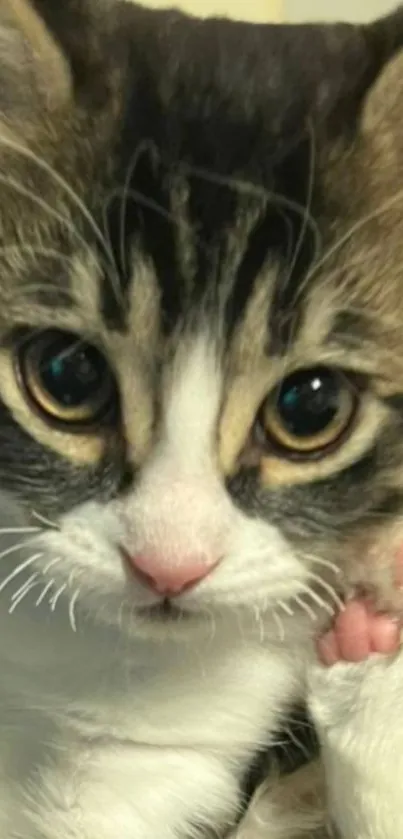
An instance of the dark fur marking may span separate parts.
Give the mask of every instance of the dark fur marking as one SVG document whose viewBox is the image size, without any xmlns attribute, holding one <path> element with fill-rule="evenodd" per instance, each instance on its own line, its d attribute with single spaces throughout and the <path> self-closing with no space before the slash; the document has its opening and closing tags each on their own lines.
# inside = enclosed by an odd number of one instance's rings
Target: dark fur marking
<svg viewBox="0 0 403 839">
<path fill-rule="evenodd" d="M 328 343 L 336 342 L 351 347 L 362 344 L 362 342 L 373 338 L 373 327 L 370 319 L 361 313 L 356 313 L 346 310 L 338 313 L 334 321 L 328 337 Z"/>
</svg>

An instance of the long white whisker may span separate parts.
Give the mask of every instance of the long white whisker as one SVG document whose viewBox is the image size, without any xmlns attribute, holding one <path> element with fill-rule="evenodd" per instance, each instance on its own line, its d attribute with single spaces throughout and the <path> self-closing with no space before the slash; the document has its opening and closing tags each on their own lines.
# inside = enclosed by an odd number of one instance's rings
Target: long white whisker
<svg viewBox="0 0 403 839">
<path fill-rule="evenodd" d="M 52 521 L 52 520 L 39 513 L 35 510 L 32 510 L 31 513 L 32 517 L 36 519 L 43 525 L 44 525 L 49 528 L 58 530 L 59 528 L 57 523 Z"/>
<path fill-rule="evenodd" d="M 49 562 L 44 568 L 42 572 L 43 575 L 46 575 L 51 568 L 58 564 L 62 561 L 62 557 L 57 557 L 53 559 L 49 561 Z"/>
<path fill-rule="evenodd" d="M 41 533 L 42 528 L 38 527 L 7 527 L 5 528 L 0 528 L 0 536 L 3 535 L 28 534 Z"/>
<path fill-rule="evenodd" d="M 282 622 L 280 617 L 275 610 L 271 613 L 273 614 L 273 618 L 277 626 L 279 634 L 279 639 L 282 644 L 285 640 L 285 633 L 284 626 Z"/>
<path fill-rule="evenodd" d="M 37 540 L 35 539 L 28 539 L 24 541 L 14 544 L 3 551 L 0 555 L 0 560 L 5 558 L 11 555 L 24 547 L 31 545 Z"/>
<path fill-rule="evenodd" d="M 300 608 L 306 612 L 313 622 L 317 622 L 317 616 L 313 610 L 300 596 L 296 595 L 293 599 L 299 606 Z"/>
<path fill-rule="evenodd" d="M 43 553 L 39 553 L 32 556 L 28 559 L 23 562 L 14 569 L 3 581 L 0 585 L 0 592 L 2 592 L 11 581 L 19 576 L 24 570 L 32 565 L 38 559 L 43 556 Z"/>
<path fill-rule="evenodd" d="M 77 631 L 77 625 L 76 621 L 75 608 L 77 604 L 80 594 L 80 589 L 77 589 L 71 598 L 69 604 L 69 618 L 71 627 L 73 632 L 76 633 Z"/>
<path fill-rule="evenodd" d="M 73 569 L 69 575 L 67 583 L 68 588 L 71 589 L 73 585 L 73 582 L 78 578 L 76 577 L 82 576 L 83 571 L 78 572 L 77 574 L 77 569 Z"/>
<path fill-rule="evenodd" d="M 307 762 L 311 759 L 312 755 L 310 754 L 309 749 L 305 746 L 303 742 L 301 742 L 295 734 L 291 726 L 287 726 L 286 731 L 289 737 L 292 742 L 303 755 Z"/>
<path fill-rule="evenodd" d="M 37 582 L 32 582 L 30 586 L 25 588 L 21 593 L 18 598 L 16 598 L 8 610 L 10 615 L 13 614 L 17 607 L 25 598 L 34 587 L 35 589 L 36 583 Z"/>
<path fill-rule="evenodd" d="M 29 589 L 34 581 L 38 579 L 39 575 L 37 571 L 35 574 L 31 575 L 25 583 L 12 595 L 11 600 L 12 602 L 19 597 L 20 594 L 27 588 Z"/>
<path fill-rule="evenodd" d="M 334 603 L 341 611 L 344 611 L 345 606 L 341 598 L 330 584 L 325 581 L 318 575 L 312 572 L 308 572 L 308 576 L 319 586 L 327 592 Z"/>
<path fill-rule="evenodd" d="M 334 563 L 328 560 L 323 559 L 322 557 L 318 557 L 314 555 L 309 555 L 307 558 L 313 563 L 328 569 L 333 573 L 338 576 L 342 573 L 341 568 Z"/>
<path fill-rule="evenodd" d="M 292 609 L 285 601 L 281 600 L 282 601 L 278 601 L 278 605 L 287 615 L 292 617 L 294 616 L 294 612 Z"/>
<path fill-rule="evenodd" d="M 332 617 L 334 616 L 334 607 L 322 598 L 318 593 L 314 591 L 307 585 L 301 587 L 306 596 L 315 602 L 320 608 L 324 610 Z"/>
<path fill-rule="evenodd" d="M 36 607 L 39 607 L 44 600 L 46 596 L 53 586 L 55 582 L 55 579 L 51 579 L 45 586 L 42 591 L 37 600 L 35 604 Z"/>
<path fill-rule="evenodd" d="M 67 584 L 63 584 L 57 591 L 51 599 L 50 598 L 49 604 L 52 612 L 55 612 L 57 604 L 60 598 L 64 592 L 67 588 Z"/>
<path fill-rule="evenodd" d="M 256 623 L 259 627 L 259 638 L 261 643 L 264 643 L 265 637 L 265 631 L 260 609 L 259 606 L 255 605 L 253 609 Z"/>
</svg>

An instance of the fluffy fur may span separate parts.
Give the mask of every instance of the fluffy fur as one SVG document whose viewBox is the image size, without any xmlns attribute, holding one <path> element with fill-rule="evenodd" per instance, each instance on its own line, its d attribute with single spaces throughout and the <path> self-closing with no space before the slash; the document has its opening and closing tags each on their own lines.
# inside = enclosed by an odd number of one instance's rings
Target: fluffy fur
<svg viewBox="0 0 403 839">
<path fill-rule="evenodd" d="M 261 790 L 243 822 L 245 779 L 256 756 L 275 742 L 278 729 L 293 706 L 308 698 L 325 743 L 317 688 L 307 695 L 313 636 L 325 624 L 350 586 L 372 584 L 384 606 L 391 598 L 386 557 L 395 539 L 403 507 L 401 229 L 403 143 L 400 130 L 403 26 L 402 13 L 369 27 L 278 27 L 194 20 L 172 12 L 150 12 L 127 4 L 93 0 L 8 0 L 0 10 L 2 92 L 0 135 L 0 472 L 3 490 L 16 504 L 2 538 L 0 589 L 1 681 L 0 832 L 2 839 L 187 839 L 235 831 L 237 837 L 296 838 L 303 828 L 325 830 L 322 812 L 314 813 L 310 780 L 293 778 L 277 790 Z M 296 459 L 265 443 L 259 435 L 261 408 L 291 372 L 319 365 L 339 369 L 354 381 L 358 409 L 350 430 L 323 457 Z M 48 330 L 66 331 L 101 351 L 113 375 L 115 412 L 93 427 L 56 421 L 31 394 L 22 354 Z M 128 569 L 125 556 L 156 555 L 171 570 L 195 556 L 211 571 L 199 585 L 175 598 L 176 611 L 161 610 L 161 597 Z M 335 795 L 330 806 L 344 839 L 359 835 L 342 819 Z M 329 782 L 339 788 L 332 765 L 325 755 Z"/>
</svg>

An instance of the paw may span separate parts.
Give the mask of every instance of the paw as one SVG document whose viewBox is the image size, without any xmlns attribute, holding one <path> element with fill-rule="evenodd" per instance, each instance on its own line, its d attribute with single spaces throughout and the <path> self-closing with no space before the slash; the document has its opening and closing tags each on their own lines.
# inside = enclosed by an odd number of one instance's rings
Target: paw
<svg viewBox="0 0 403 839">
<path fill-rule="evenodd" d="M 401 621 L 391 614 L 378 613 L 369 599 L 356 597 L 346 603 L 344 609 L 337 614 L 330 629 L 317 639 L 316 644 L 317 662 L 310 667 L 308 675 L 308 703 L 317 728 L 322 731 L 345 723 L 353 716 L 363 710 L 373 691 L 379 695 L 379 686 L 385 677 L 385 670 L 395 658 L 400 648 L 401 640 Z"/>
<path fill-rule="evenodd" d="M 392 615 L 377 613 L 374 607 L 369 600 L 356 598 L 347 602 L 344 609 L 337 615 L 331 628 L 317 640 L 316 648 L 319 660 L 323 665 L 330 667 L 339 662 L 359 663 L 365 661 L 374 653 L 389 655 L 398 651 L 400 644 L 400 621 Z"/>
</svg>

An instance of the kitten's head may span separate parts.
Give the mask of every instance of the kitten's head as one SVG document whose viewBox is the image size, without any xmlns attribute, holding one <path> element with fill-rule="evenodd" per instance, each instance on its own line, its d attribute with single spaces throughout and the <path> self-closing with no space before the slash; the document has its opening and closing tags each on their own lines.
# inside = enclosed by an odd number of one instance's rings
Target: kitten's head
<svg viewBox="0 0 403 839">
<path fill-rule="evenodd" d="M 403 193 L 399 182 L 403 164 L 403 58 L 394 55 L 403 39 L 402 13 L 371 27 L 259 27 L 222 21 L 199 22 L 171 12 L 153 12 L 111 2 L 64 2 L 60 8 L 51 0 L 7 0 L 0 12 L 0 231 L 0 470 L 2 487 L 50 526 L 1 577 L 0 586 L 12 602 L 66 599 L 73 623 L 77 600 L 101 617 L 149 629 L 160 621 L 168 628 L 179 613 L 199 621 L 205 612 L 225 616 L 234 610 L 271 615 L 281 609 L 323 614 L 335 598 L 338 567 L 351 579 L 367 544 L 398 522 L 403 510 Z"/>
</svg>

